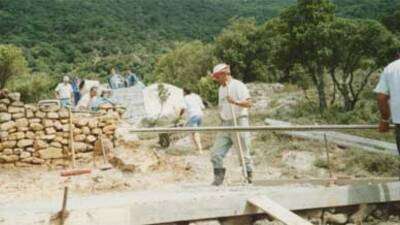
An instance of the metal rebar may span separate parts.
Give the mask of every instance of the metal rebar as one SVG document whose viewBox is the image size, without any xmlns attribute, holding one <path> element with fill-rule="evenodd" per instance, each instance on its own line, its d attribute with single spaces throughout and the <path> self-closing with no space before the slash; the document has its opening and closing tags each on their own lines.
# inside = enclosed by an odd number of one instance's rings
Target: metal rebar
<svg viewBox="0 0 400 225">
<path fill-rule="evenodd" d="M 233 132 L 234 131 L 254 131 L 252 132 L 259 131 L 317 131 L 340 130 L 377 130 L 379 125 L 291 125 L 289 126 L 261 126 L 239 127 L 193 127 L 164 128 L 161 127 L 157 128 L 144 128 L 130 129 L 130 133 L 168 133 L 191 132 L 208 132 L 229 131 Z M 394 129 L 394 125 L 390 125 L 390 129 Z"/>
</svg>

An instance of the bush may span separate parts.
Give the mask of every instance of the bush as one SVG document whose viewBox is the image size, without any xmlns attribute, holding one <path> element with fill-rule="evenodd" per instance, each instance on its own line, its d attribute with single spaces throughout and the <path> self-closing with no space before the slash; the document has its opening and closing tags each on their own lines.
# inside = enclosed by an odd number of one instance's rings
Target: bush
<svg viewBox="0 0 400 225">
<path fill-rule="evenodd" d="M 198 83 L 197 88 L 198 93 L 202 96 L 204 100 L 208 101 L 209 103 L 216 104 L 218 103 L 218 84 L 209 77 L 202 77 Z"/>
<path fill-rule="evenodd" d="M 10 80 L 8 84 L 7 83 L 7 88 L 12 91 L 19 92 L 21 93 L 21 97 L 24 102 L 30 103 L 45 99 L 54 98 L 54 89 L 57 83 L 53 76 L 47 74 L 41 73 L 34 74 L 28 74 L 16 77 Z"/>
</svg>

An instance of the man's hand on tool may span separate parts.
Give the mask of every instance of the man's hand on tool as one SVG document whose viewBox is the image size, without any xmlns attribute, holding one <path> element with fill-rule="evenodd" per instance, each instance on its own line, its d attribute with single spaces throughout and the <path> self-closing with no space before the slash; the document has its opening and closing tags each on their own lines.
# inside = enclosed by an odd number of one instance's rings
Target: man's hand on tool
<svg viewBox="0 0 400 225">
<path fill-rule="evenodd" d="M 234 100 L 233 97 L 229 96 L 227 96 L 227 101 L 231 104 L 237 105 L 237 101 Z"/>
</svg>

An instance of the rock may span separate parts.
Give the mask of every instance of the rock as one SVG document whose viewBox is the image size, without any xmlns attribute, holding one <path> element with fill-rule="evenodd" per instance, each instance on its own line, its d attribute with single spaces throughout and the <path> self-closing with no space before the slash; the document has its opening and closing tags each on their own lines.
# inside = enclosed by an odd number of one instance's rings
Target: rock
<svg viewBox="0 0 400 225">
<path fill-rule="evenodd" d="M 21 107 L 10 106 L 9 108 L 8 106 L 8 112 L 12 114 L 21 113 L 25 114 L 23 113 L 25 113 L 25 108 Z"/>
<path fill-rule="evenodd" d="M 83 127 L 82 129 L 82 133 L 86 135 L 89 135 L 91 133 L 89 127 Z"/>
<path fill-rule="evenodd" d="M 30 139 L 22 139 L 24 140 L 19 140 L 17 144 L 18 147 L 23 148 L 31 146 L 33 146 L 34 141 Z"/>
<path fill-rule="evenodd" d="M 8 96 L 11 100 L 15 102 L 19 102 L 21 98 L 21 94 L 17 92 L 11 92 L 13 93 L 9 93 Z"/>
<path fill-rule="evenodd" d="M 5 99 L 1 99 L 0 102 L 1 104 L 8 105 L 11 103 L 10 99 L 4 98 Z"/>
<path fill-rule="evenodd" d="M 53 141 L 55 142 L 52 142 L 51 141 L 50 146 L 57 148 L 62 148 L 62 144 L 59 142 Z"/>
<path fill-rule="evenodd" d="M 15 141 L 4 141 L 6 142 L 2 142 L 2 146 L 5 148 L 14 148 L 17 144 L 17 142 Z"/>
<path fill-rule="evenodd" d="M 28 127 L 18 127 L 17 131 L 18 130 L 20 132 L 25 132 L 31 129 Z"/>
<path fill-rule="evenodd" d="M 69 140 L 67 139 L 62 139 L 60 142 L 64 145 L 69 145 Z"/>
<path fill-rule="evenodd" d="M 20 107 L 24 107 L 24 103 L 19 101 L 16 101 L 12 103 L 11 106 Z"/>
<path fill-rule="evenodd" d="M 37 111 L 35 114 L 35 116 L 41 119 L 45 118 L 46 117 L 46 113 L 45 113 L 41 111 Z"/>
<path fill-rule="evenodd" d="M 0 123 L 7 122 L 11 120 L 11 114 L 7 113 L 0 113 Z"/>
<path fill-rule="evenodd" d="M 88 127 L 92 129 L 97 128 L 98 124 L 98 123 L 97 119 L 92 119 L 88 121 Z"/>
<path fill-rule="evenodd" d="M 17 148 L 13 149 L 13 154 L 18 155 L 20 155 L 23 151 L 24 150 L 20 148 Z"/>
<path fill-rule="evenodd" d="M 345 224 L 347 221 L 348 220 L 347 215 L 343 214 L 344 213 L 333 214 L 329 212 L 325 212 L 324 217 L 324 221 L 330 223 L 341 224 Z"/>
<path fill-rule="evenodd" d="M 59 114 L 55 112 L 48 112 L 47 114 L 47 118 L 54 119 L 59 119 Z"/>
<path fill-rule="evenodd" d="M 29 147 L 24 150 L 31 153 L 35 152 L 35 149 L 33 147 Z"/>
<path fill-rule="evenodd" d="M 62 119 L 59 121 L 63 124 L 69 124 L 69 119 Z"/>
<path fill-rule="evenodd" d="M 15 123 L 14 121 L 10 121 L 8 122 L 2 123 L 0 126 L 0 130 L 3 131 L 8 131 L 15 127 Z"/>
<path fill-rule="evenodd" d="M 113 134 L 116 129 L 116 125 L 109 125 L 103 128 L 104 135 L 105 134 Z"/>
<path fill-rule="evenodd" d="M 23 106 L 26 108 L 24 109 L 31 111 L 32 112 L 36 112 L 38 109 L 36 105 L 31 104 L 27 104 Z"/>
<path fill-rule="evenodd" d="M 92 135 L 88 135 L 86 138 L 86 142 L 91 143 L 95 142 L 97 139 L 96 137 Z"/>
<path fill-rule="evenodd" d="M 69 124 L 66 124 L 62 125 L 62 131 L 67 132 L 69 132 L 70 128 L 70 125 Z"/>
<path fill-rule="evenodd" d="M 75 135 L 77 135 L 82 134 L 82 130 L 78 128 L 74 128 L 73 133 Z"/>
<path fill-rule="evenodd" d="M 40 156 L 40 158 L 45 159 L 52 159 L 63 158 L 62 149 L 60 148 L 49 147 L 49 148 L 38 151 Z"/>
<path fill-rule="evenodd" d="M 20 159 L 24 159 L 30 157 L 31 157 L 31 153 L 29 152 L 23 151 L 22 153 L 21 151 L 20 158 Z"/>
<path fill-rule="evenodd" d="M 20 158 L 16 155 L 0 155 L 0 161 L 4 161 L 8 163 L 18 161 L 19 159 Z"/>
<path fill-rule="evenodd" d="M 45 129 L 45 133 L 49 135 L 55 134 L 56 132 L 56 131 L 53 127 L 49 127 Z"/>
<path fill-rule="evenodd" d="M 8 110 L 7 105 L 3 104 L 0 104 L 0 112 L 8 112 Z"/>
<path fill-rule="evenodd" d="M 33 119 L 29 119 L 29 122 L 30 124 L 35 123 L 41 123 L 41 119 L 39 118 L 31 118 Z"/>
<path fill-rule="evenodd" d="M 15 166 L 18 167 L 31 167 L 32 165 L 30 163 L 26 162 L 15 162 Z"/>
<path fill-rule="evenodd" d="M 55 139 L 57 137 L 54 135 L 43 135 L 42 134 L 41 139 L 44 140 L 50 141 Z"/>
<path fill-rule="evenodd" d="M 86 139 L 86 135 L 80 134 L 82 135 L 77 135 L 74 137 L 74 141 L 81 142 L 85 141 Z"/>
<path fill-rule="evenodd" d="M 30 126 L 33 131 L 40 131 L 44 129 L 43 125 L 42 125 L 38 123 L 31 123 Z"/>
<path fill-rule="evenodd" d="M 12 155 L 13 154 L 13 150 L 10 148 L 5 148 L 2 153 L 4 155 Z"/>
<path fill-rule="evenodd" d="M 78 127 L 83 127 L 87 125 L 88 125 L 89 120 L 86 118 L 74 118 L 73 123 L 75 125 Z"/>
<path fill-rule="evenodd" d="M 377 207 L 376 205 L 372 204 L 370 205 L 366 204 L 363 204 L 359 205 L 359 210 L 358 208 L 357 212 L 350 216 L 350 222 L 352 222 L 356 224 L 359 224 L 363 222 Z"/>
<path fill-rule="evenodd" d="M 86 152 L 88 149 L 88 147 L 86 143 L 80 142 L 74 142 L 74 147 L 76 152 Z"/>
<path fill-rule="evenodd" d="M 63 119 L 68 118 L 69 118 L 69 113 L 68 109 L 63 108 L 59 110 L 59 117 Z"/>
<path fill-rule="evenodd" d="M 53 127 L 54 125 L 54 124 L 53 120 L 48 119 L 44 119 L 42 125 L 43 123 L 43 126 L 47 128 L 48 127 Z"/>
<path fill-rule="evenodd" d="M 94 130 L 93 128 L 91 133 L 97 135 L 101 134 L 102 132 L 103 131 L 99 128 L 95 128 Z"/>
<path fill-rule="evenodd" d="M 41 164 L 45 163 L 45 160 L 35 157 L 32 157 L 31 163 L 34 164 Z"/>
<path fill-rule="evenodd" d="M 63 129 L 63 125 L 59 122 L 61 121 L 56 120 L 58 121 L 54 121 L 54 128 L 58 131 L 62 131 Z"/>
<path fill-rule="evenodd" d="M 6 131 L 0 131 L 0 139 L 4 141 L 4 139 L 8 138 L 9 137 L 9 133 Z"/>
<path fill-rule="evenodd" d="M 34 133 L 30 131 L 29 131 L 27 132 L 26 132 L 25 136 L 27 137 L 25 138 L 31 139 L 35 139 L 36 137 Z"/>
<path fill-rule="evenodd" d="M 43 104 L 39 106 L 39 109 L 44 112 L 56 112 L 60 110 L 60 106 L 55 104 Z"/>
<path fill-rule="evenodd" d="M 22 119 L 17 119 L 15 122 L 15 126 L 20 127 L 28 127 L 29 123 L 29 121 L 25 118 L 20 118 Z"/>
<path fill-rule="evenodd" d="M 33 118 L 35 116 L 33 111 L 29 110 L 27 110 L 26 113 L 26 118 Z"/>
<path fill-rule="evenodd" d="M 313 169 L 314 167 L 314 163 L 316 159 L 316 157 L 313 152 L 297 151 L 291 151 L 289 152 L 284 152 L 282 157 L 282 161 L 288 166 L 294 169 L 302 171 L 308 171 Z"/>
<path fill-rule="evenodd" d="M 25 113 L 14 113 L 13 115 L 12 113 L 12 118 L 15 119 L 19 119 L 25 117 Z"/>
<path fill-rule="evenodd" d="M 9 140 L 20 140 L 25 138 L 25 133 L 23 132 L 17 132 L 15 133 L 11 133 L 13 134 L 9 135 Z"/>
</svg>

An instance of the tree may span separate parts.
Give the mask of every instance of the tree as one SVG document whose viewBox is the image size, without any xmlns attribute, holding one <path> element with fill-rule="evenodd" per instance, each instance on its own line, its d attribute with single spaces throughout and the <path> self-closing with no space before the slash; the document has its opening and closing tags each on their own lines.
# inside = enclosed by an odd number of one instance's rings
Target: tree
<svg viewBox="0 0 400 225">
<path fill-rule="evenodd" d="M 0 45 L 0 89 L 4 88 L 8 80 L 12 77 L 18 75 L 20 75 L 27 71 L 27 63 L 23 55 L 22 50 L 12 45 Z"/>
<path fill-rule="evenodd" d="M 156 76 L 159 81 L 173 84 L 180 87 L 186 87 L 195 91 L 197 91 L 197 86 L 201 78 L 202 77 L 208 74 L 214 63 L 213 50 L 211 45 L 204 44 L 198 40 L 193 42 L 185 43 L 181 43 L 172 51 L 161 56 L 155 67 Z"/>
<path fill-rule="evenodd" d="M 220 60 L 230 65 L 233 76 L 246 82 L 250 82 L 258 80 L 267 80 L 265 76 L 267 72 L 266 64 L 267 58 L 265 58 L 265 51 L 263 51 L 257 43 L 258 35 L 258 29 L 256 25 L 256 21 L 253 19 L 244 19 L 242 18 L 231 21 L 231 24 L 226 28 L 222 32 L 215 40 L 215 54 Z"/>
<path fill-rule="evenodd" d="M 384 27 L 376 21 L 368 20 L 354 20 L 338 18 L 329 26 L 329 34 L 328 45 L 330 49 L 326 64 L 328 69 L 329 74 L 335 86 L 342 96 L 344 110 L 349 111 L 354 109 L 361 93 L 365 88 L 372 74 L 387 63 L 394 54 L 395 50 L 399 48 L 399 41 Z"/>
<path fill-rule="evenodd" d="M 328 33 L 329 25 L 334 19 L 334 5 L 327 0 L 298 0 L 297 5 L 291 7 L 284 11 L 280 16 L 283 21 L 287 23 L 287 34 L 288 44 L 287 51 L 291 53 L 293 58 L 293 63 L 298 63 L 305 69 L 317 91 L 319 99 L 319 107 L 321 111 L 327 109 L 326 95 L 325 91 L 326 79 L 324 75 L 325 70 L 324 63 L 329 51 L 327 44 L 327 40 L 330 38 Z"/>
</svg>

